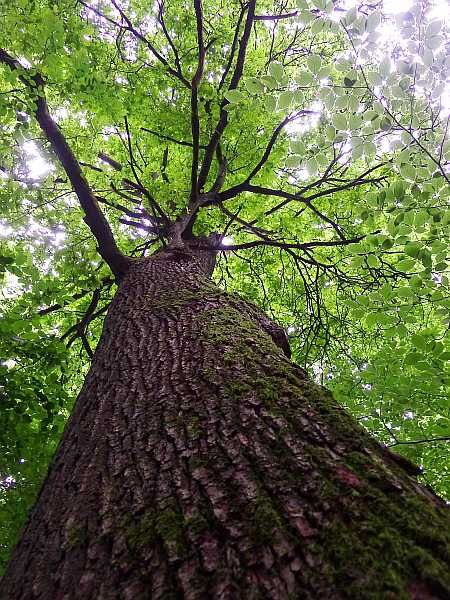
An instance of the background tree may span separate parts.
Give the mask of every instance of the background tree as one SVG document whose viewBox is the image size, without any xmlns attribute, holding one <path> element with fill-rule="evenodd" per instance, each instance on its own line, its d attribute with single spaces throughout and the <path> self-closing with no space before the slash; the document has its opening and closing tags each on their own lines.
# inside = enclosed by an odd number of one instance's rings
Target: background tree
<svg viewBox="0 0 450 600">
<path fill-rule="evenodd" d="M 0 200 L 2 209 L 0 266 L 4 277 L 1 335 L 2 461 L 1 524 L 5 559 L 40 484 L 98 341 L 103 318 L 131 257 L 182 253 L 194 238 L 220 254 L 214 277 L 219 286 L 259 305 L 285 327 L 296 361 L 333 390 L 337 399 L 384 442 L 423 466 L 421 477 L 443 495 L 448 494 L 448 467 L 444 452 L 449 438 L 448 399 L 448 278 L 447 257 L 450 142 L 448 138 L 449 96 L 448 24 L 445 20 L 445 3 L 372 4 L 340 2 L 159 3 L 20 0 L 1 9 L 0 112 L 2 119 Z M 385 592 L 442 596 L 444 585 L 439 566 L 427 566 L 425 580 L 398 580 L 389 571 Z M 252 507 L 266 527 L 255 526 L 262 545 L 279 529 L 287 508 L 269 506 L 265 497 Z M 277 401 L 258 388 L 259 371 L 242 374 L 231 359 L 227 373 L 211 377 L 219 387 L 232 376 L 242 385 L 233 391 L 244 405 L 246 386 L 254 386 L 263 402 Z M 345 575 L 308 583 L 317 595 L 320 585 L 360 585 L 360 574 L 345 571 L 346 559 L 334 551 L 320 560 L 338 564 Z M 287 352 L 282 333 L 254 309 L 233 299 L 251 338 L 255 318 Z M 361 465 L 349 461 L 336 478 L 357 497 Z M 243 343 L 243 330 L 233 331 L 229 313 L 223 316 L 228 333 L 215 334 L 214 346 L 228 354 L 227 335 Z M 324 528 L 309 515 L 304 521 L 297 515 L 301 536 L 308 539 Z M 65 551 L 87 546 L 84 530 L 73 527 Z M 166 551 L 174 564 L 185 564 L 177 535 Z M 287 588 L 308 568 L 300 563 L 279 579 Z M 178 304 L 171 295 L 152 301 L 156 310 Z M 399 483 L 391 474 L 383 492 L 387 496 Z M 342 531 L 335 527 L 326 542 L 336 543 Z M 132 536 L 138 548 L 144 531 L 138 528 Z M 426 534 L 441 553 L 438 534 Z M 304 559 L 316 571 L 314 551 Z M 329 470 L 329 457 L 315 456 Z M 404 536 L 406 527 L 391 517 Z M 353 439 L 360 440 L 362 430 L 354 429 Z M 386 463 L 399 462 L 386 452 Z M 286 545 L 286 556 L 299 553 Z M 287 397 L 300 393 L 286 388 Z"/>
</svg>

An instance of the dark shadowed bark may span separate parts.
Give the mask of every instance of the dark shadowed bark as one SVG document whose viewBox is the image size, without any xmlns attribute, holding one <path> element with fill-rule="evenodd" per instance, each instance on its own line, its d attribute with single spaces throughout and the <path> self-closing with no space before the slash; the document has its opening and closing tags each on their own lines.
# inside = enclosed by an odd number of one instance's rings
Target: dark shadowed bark
<svg viewBox="0 0 450 600">
<path fill-rule="evenodd" d="M 92 365 L 43 488 L 1 584 L 2 600 L 88 600 L 184 598 L 189 599 L 337 599 L 341 598 L 404 599 L 444 599 L 450 596 L 448 525 L 444 504 L 410 475 L 410 465 L 382 448 L 337 405 L 328 392 L 312 382 L 288 358 L 284 332 L 254 307 L 216 287 L 209 278 L 214 263 L 210 254 L 176 249 L 132 262 L 110 308 Z"/>
</svg>

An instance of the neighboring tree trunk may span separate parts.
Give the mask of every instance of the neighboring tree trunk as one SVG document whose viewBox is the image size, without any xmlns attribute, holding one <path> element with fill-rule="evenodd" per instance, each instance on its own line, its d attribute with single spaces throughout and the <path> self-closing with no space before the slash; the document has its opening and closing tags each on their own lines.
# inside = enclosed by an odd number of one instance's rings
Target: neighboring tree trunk
<svg viewBox="0 0 450 600">
<path fill-rule="evenodd" d="M 450 580 L 446 510 L 444 503 L 408 475 L 409 464 L 380 446 L 334 402 L 331 394 L 306 378 L 302 369 L 289 362 L 284 332 L 257 309 L 211 283 L 212 257 L 175 250 L 136 260 L 125 275 L 105 321 L 104 330 L 90 370 L 42 490 L 1 584 L 1 600 L 82 600 L 207 599 L 367 599 L 385 600 L 450 598 Z"/>
</svg>

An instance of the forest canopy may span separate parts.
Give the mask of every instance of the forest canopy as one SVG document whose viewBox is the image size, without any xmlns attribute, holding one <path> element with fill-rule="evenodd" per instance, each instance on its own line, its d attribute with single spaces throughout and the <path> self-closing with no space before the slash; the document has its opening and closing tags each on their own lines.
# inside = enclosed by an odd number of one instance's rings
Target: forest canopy
<svg viewBox="0 0 450 600">
<path fill-rule="evenodd" d="M 146 257 L 166 244 L 176 222 L 198 237 L 216 235 L 219 258 L 214 277 L 222 287 L 256 304 L 285 328 L 295 360 L 381 441 L 423 468 L 421 478 L 443 497 L 450 497 L 449 462 L 449 269 L 448 262 L 450 175 L 450 17 L 446 0 L 358 2 L 354 0 L 219 1 L 145 0 L 17 0 L 0 4 L 0 553 L 5 560 L 41 483 L 91 359 L 116 285 L 106 254 L 99 257 L 95 228 L 84 206 L 80 207 L 76 181 L 63 166 L 55 137 L 62 133 L 123 254 Z"/>
</svg>

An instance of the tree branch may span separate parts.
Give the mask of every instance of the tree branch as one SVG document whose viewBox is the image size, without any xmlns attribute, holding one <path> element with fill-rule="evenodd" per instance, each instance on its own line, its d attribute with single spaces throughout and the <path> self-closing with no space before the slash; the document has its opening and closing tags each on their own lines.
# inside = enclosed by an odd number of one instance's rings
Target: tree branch
<svg viewBox="0 0 450 600">
<path fill-rule="evenodd" d="M 362 240 L 365 236 L 361 236 L 351 239 L 343 239 L 331 241 L 320 241 L 300 243 L 295 242 L 293 243 L 268 239 L 268 238 L 238 244 L 219 246 L 222 251 L 246 249 L 258 246 L 267 246 L 276 247 L 287 250 L 288 249 L 296 249 L 305 250 L 317 247 L 330 247 L 346 245 L 357 243 Z"/>
<path fill-rule="evenodd" d="M 125 206 L 119 203 L 114 203 L 103 197 L 97 195 L 96 197 L 97 201 L 108 206 L 125 214 L 129 217 L 138 219 L 143 218 L 152 218 L 151 215 L 146 214 L 144 211 L 134 211 L 129 209 Z"/>
<path fill-rule="evenodd" d="M 278 137 L 285 126 L 296 119 L 300 116 L 307 114 L 313 113 L 315 111 L 309 111 L 303 110 L 298 112 L 291 116 L 287 116 L 275 129 L 272 135 L 261 159 L 255 167 L 248 176 L 245 181 L 250 182 L 253 177 L 260 171 L 267 161 L 275 144 Z"/>
<path fill-rule="evenodd" d="M 254 20 L 257 21 L 275 21 L 294 17 L 298 15 L 300 11 L 294 11 L 294 12 L 275 15 L 255 15 Z"/>
<path fill-rule="evenodd" d="M 139 221 L 134 221 L 123 218 L 119 218 L 119 222 L 125 225 L 126 225 L 138 228 L 153 234 L 158 235 L 159 233 L 158 226 L 149 225 L 145 225 L 145 224 Z"/>
<path fill-rule="evenodd" d="M 149 129 L 144 127 L 140 127 L 141 131 L 144 131 L 152 134 L 161 139 L 168 141 L 170 141 L 178 145 L 184 146 L 192 148 L 193 146 L 192 142 L 189 142 L 181 140 L 177 140 L 177 139 L 172 137 Z M 202 149 L 206 149 L 207 146 L 199 144 L 199 148 Z"/>
<path fill-rule="evenodd" d="M 218 88 L 220 90 L 224 84 L 227 76 L 231 68 L 236 50 L 239 37 L 239 33 L 242 21 L 246 11 L 247 11 L 248 5 L 245 3 L 241 10 L 235 29 L 233 40 L 231 47 L 229 57 L 226 66 L 219 83 Z"/>
<path fill-rule="evenodd" d="M 74 302 L 79 299 L 90 293 L 92 293 L 96 290 L 82 290 L 72 296 L 72 300 L 67 302 L 54 304 L 45 308 L 41 309 L 37 312 L 37 315 L 44 316 L 53 312 L 59 310 L 71 302 Z M 98 288 L 99 290 L 105 287 L 110 287 L 114 282 L 112 278 L 108 277 L 102 279 L 102 288 Z"/>
<path fill-rule="evenodd" d="M 94 194 L 83 174 L 79 163 L 58 126 L 50 115 L 44 92 L 44 80 L 39 74 L 30 76 L 18 61 L 12 57 L 4 50 L 0 48 L 0 61 L 12 69 L 20 72 L 20 79 L 31 91 L 37 94 L 36 109 L 34 115 L 52 148 L 62 165 L 70 181 L 85 214 L 84 220 L 97 240 L 99 253 L 109 266 L 116 277 L 121 277 L 129 265 L 129 259 L 121 252 L 116 243 L 110 227 L 98 204 Z"/>
<path fill-rule="evenodd" d="M 125 125 L 127 137 L 127 147 L 130 159 L 129 162 L 130 166 L 137 184 L 128 179 L 124 179 L 129 185 L 147 197 L 154 211 L 156 211 L 166 224 L 169 224 L 169 219 L 157 201 L 143 185 L 140 180 L 135 167 L 137 166 L 136 160 L 135 160 L 132 148 L 130 128 L 129 127 L 128 119 L 125 115 Z"/>
<path fill-rule="evenodd" d="M 180 76 L 184 79 L 182 72 L 180 59 L 178 51 L 166 27 L 164 19 L 164 3 L 158 1 L 158 9 L 159 7 L 158 16 L 158 20 L 161 25 L 164 34 L 174 54 L 175 58 L 175 63 L 176 69 Z"/>
<path fill-rule="evenodd" d="M 435 442 L 439 442 L 450 441 L 450 436 L 443 436 L 441 437 L 431 437 L 433 438 L 415 440 L 403 441 L 398 440 L 391 444 L 389 444 L 389 448 L 397 445 L 409 445 L 426 443 Z"/>
<path fill-rule="evenodd" d="M 219 120 L 208 144 L 204 156 L 198 180 L 198 189 L 201 191 L 206 182 L 217 145 L 228 123 L 228 114 L 224 107 L 230 103 L 225 99 L 221 102 Z M 243 34 L 240 41 L 238 54 L 234 71 L 228 90 L 232 90 L 237 88 L 243 73 L 244 64 L 254 18 L 256 0 L 250 0 L 248 7 L 248 11 Z"/>
<path fill-rule="evenodd" d="M 76 331 L 75 335 L 69 341 L 67 345 L 69 347 L 77 337 L 81 337 L 84 346 L 91 359 L 93 355 L 86 337 L 86 331 L 90 322 L 93 318 L 100 299 L 100 288 L 96 288 L 93 292 L 91 300 L 82 319 L 67 331 L 61 338 L 61 342 L 68 337 L 72 331 Z"/>
<path fill-rule="evenodd" d="M 104 162 L 108 164 L 113 168 L 118 171 L 122 171 L 122 164 L 115 160 L 105 153 L 101 152 L 98 154 L 98 158 Z"/>
<path fill-rule="evenodd" d="M 196 17 L 197 41 L 198 47 L 198 60 L 197 69 L 191 84 L 191 121 L 192 141 L 193 147 L 192 154 L 191 177 L 191 185 L 190 204 L 194 203 L 197 199 L 198 195 L 198 186 L 197 181 L 199 158 L 199 146 L 200 128 L 198 108 L 198 88 L 203 75 L 205 58 L 205 50 L 203 34 L 203 16 L 201 0 L 194 0 L 194 4 Z"/>
<path fill-rule="evenodd" d="M 145 44 L 156 59 L 166 67 L 168 73 L 175 77 L 187 87 L 190 88 L 190 83 L 184 77 L 180 71 L 170 66 L 166 58 L 158 52 L 158 51 L 148 39 L 134 27 L 131 21 L 120 7 L 115 0 L 111 0 L 111 2 L 118 12 L 123 20 L 126 24 L 126 26 L 112 19 L 94 7 L 88 4 L 83 0 L 78 0 L 78 2 L 86 8 L 120 29 L 128 31 L 135 37 Z"/>
</svg>

